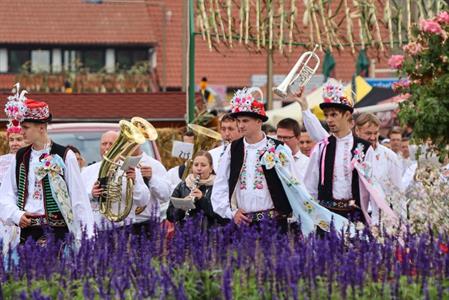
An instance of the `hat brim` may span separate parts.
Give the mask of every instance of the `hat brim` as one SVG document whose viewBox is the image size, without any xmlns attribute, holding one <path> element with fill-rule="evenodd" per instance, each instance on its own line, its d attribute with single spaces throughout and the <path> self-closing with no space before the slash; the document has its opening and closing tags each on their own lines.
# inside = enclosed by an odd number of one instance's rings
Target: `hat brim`
<svg viewBox="0 0 449 300">
<path fill-rule="evenodd" d="M 322 110 L 326 108 L 337 108 L 349 111 L 353 114 L 354 108 L 344 104 L 336 103 L 320 103 L 319 106 Z"/>
<path fill-rule="evenodd" d="M 232 117 L 236 118 L 240 116 L 246 116 L 255 118 L 260 119 L 264 122 L 268 121 L 269 118 L 266 116 L 261 115 L 254 112 L 236 112 L 230 114 Z"/>
<path fill-rule="evenodd" d="M 48 118 L 44 119 L 25 119 L 21 122 L 24 123 L 22 122 L 27 122 L 41 124 L 48 123 L 52 121 L 52 114 L 50 114 Z"/>
</svg>

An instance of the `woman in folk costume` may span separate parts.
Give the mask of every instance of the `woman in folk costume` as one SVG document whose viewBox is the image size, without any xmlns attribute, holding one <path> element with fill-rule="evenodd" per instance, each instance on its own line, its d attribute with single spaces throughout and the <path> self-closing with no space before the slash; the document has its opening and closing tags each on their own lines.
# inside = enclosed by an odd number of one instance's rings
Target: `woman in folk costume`
<svg viewBox="0 0 449 300">
<path fill-rule="evenodd" d="M 378 224 L 380 208 L 391 221 L 397 222 L 397 218 L 386 202 L 383 191 L 374 178 L 372 167 L 376 154 L 370 142 L 352 135 L 352 118 L 353 108 L 352 104 L 343 93 L 343 86 L 338 82 L 331 80 L 323 87 L 323 94 L 324 102 L 320 104 L 330 129 L 331 135 L 327 134 L 318 121 L 307 108 L 303 100 L 298 99 L 303 109 L 305 125 L 311 136 L 320 136 L 320 141 L 312 152 L 305 182 L 308 191 L 318 200 L 320 204 L 337 213 L 353 221 L 360 221 L 366 224 Z M 370 205 L 372 210 L 372 215 L 368 214 Z"/>
<path fill-rule="evenodd" d="M 93 216 L 89 201 L 81 180 L 79 169 L 75 154 L 70 150 L 51 141 L 47 133 L 47 124 L 53 119 L 48 106 L 45 102 L 41 102 L 25 98 L 25 91 L 19 94 L 19 86 L 17 85 L 17 93 L 9 97 L 5 109 L 7 116 L 16 126 L 20 126 L 25 139 L 31 144 L 27 147 L 21 148 L 13 159 L 0 188 L 0 219 L 9 224 L 15 224 L 21 228 L 20 239 L 22 243 L 29 238 L 37 241 L 45 239 L 45 229 L 50 228 L 57 239 L 63 239 L 66 233 L 72 232 L 77 239 L 81 238 L 82 226 L 85 226 L 88 237 L 93 236 Z"/>
<path fill-rule="evenodd" d="M 20 128 L 12 123 L 7 124 L 6 136 L 8 140 L 9 152 L 10 153 L 0 156 L 0 185 L 11 164 L 11 162 L 14 158 L 16 154 L 19 149 L 25 146 L 25 141 L 21 132 Z M 20 231 L 17 226 L 13 225 L 8 225 L 0 220 L 0 239 L 4 241 L 3 246 L 3 252 L 4 254 L 8 253 L 9 246 L 18 244 Z"/>
<path fill-rule="evenodd" d="M 7 124 L 6 136 L 8 141 L 9 153 L 4 155 L 0 156 L 0 186 L 3 178 L 18 150 L 25 146 L 25 141 L 22 133 L 20 127 L 16 126 L 12 123 Z"/>
<path fill-rule="evenodd" d="M 301 223 L 301 231 L 306 235 L 314 231 L 318 225 L 322 230 L 329 231 L 332 220 L 335 227 L 339 230 L 350 225 L 349 221 L 317 204 L 307 191 L 302 183 L 297 180 L 299 177 L 295 170 L 291 151 L 280 142 L 265 135 L 262 130 L 262 123 L 268 120 L 265 112 L 263 103 L 257 100 L 255 95 L 257 92 L 262 100 L 262 92 L 257 88 L 238 90 L 231 102 L 232 115 L 237 118 L 239 129 L 243 137 L 235 141 L 228 147 L 223 155 L 212 194 L 212 205 L 215 212 L 224 218 L 232 219 L 237 225 L 246 224 L 256 224 L 267 220 L 276 222 L 283 233 L 287 230 L 287 218 L 293 214 Z"/>
</svg>

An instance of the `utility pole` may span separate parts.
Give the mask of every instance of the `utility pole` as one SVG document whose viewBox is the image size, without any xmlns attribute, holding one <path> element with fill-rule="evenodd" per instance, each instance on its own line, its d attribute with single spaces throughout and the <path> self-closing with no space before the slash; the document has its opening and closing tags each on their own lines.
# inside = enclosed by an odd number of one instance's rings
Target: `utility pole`
<svg viewBox="0 0 449 300">
<path fill-rule="evenodd" d="M 182 50 L 182 92 L 185 92 L 188 84 L 187 83 L 187 54 L 188 56 L 187 45 L 188 25 L 189 23 L 188 18 L 188 14 L 189 2 L 184 0 L 183 2 L 182 0 L 183 5 L 182 10 L 182 46 L 181 44 Z"/>
<path fill-rule="evenodd" d="M 266 96 L 267 102 L 267 110 L 269 110 L 273 109 L 273 92 L 272 94 L 273 86 L 273 51 L 274 50 L 271 49 L 267 50 L 267 83 L 266 85 L 267 89 L 266 94 L 267 92 L 267 98 Z"/>
<path fill-rule="evenodd" d="M 189 24 L 189 37 L 188 41 L 189 49 L 189 58 L 188 62 L 189 76 L 188 92 L 187 99 L 187 123 L 191 123 L 194 119 L 195 97 L 195 48 L 194 15 L 194 0 L 189 0 L 189 12 L 188 16 Z"/>
</svg>

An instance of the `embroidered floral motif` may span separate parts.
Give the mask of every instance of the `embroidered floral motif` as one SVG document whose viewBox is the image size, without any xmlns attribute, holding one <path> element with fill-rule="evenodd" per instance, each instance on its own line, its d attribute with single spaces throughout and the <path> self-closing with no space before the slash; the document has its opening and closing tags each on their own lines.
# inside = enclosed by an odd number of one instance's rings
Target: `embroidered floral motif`
<svg viewBox="0 0 449 300">
<path fill-rule="evenodd" d="M 320 222 L 319 220 L 318 226 L 325 231 L 329 231 L 330 229 L 330 224 L 327 222 L 323 220 L 321 220 Z"/>
<path fill-rule="evenodd" d="M 354 151 L 354 155 L 352 163 L 353 165 L 357 164 L 358 169 L 364 176 L 368 181 L 370 183 L 372 183 L 372 172 L 370 164 L 368 164 L 365 160 L 364 145 L 360 143 L 358 143 Z"/>
<path fill-rule="evenodd" d="M 305 209 L 307 212 L 307 213 L 311 214 L 313 210 L 313 206 L 310 202 L 306 201 L 303 204 Z"/>
<path fill-rule="evenodd" d="M 262 166 L 260 161 L 260 157 L 262 156 L 265 151 L 264 149 L 260 150 L 259 149 L 257 156 L 257 160 L 255 168 L 255 177 L 254 182 L 253 189 L 263 189 L 264 175 Z"/>
<path fill-rule="evenodd" d="M 63 175 L 63 169 L 60 160 L 56 158 L 52 155 L 47 154 L 49 153 L 45 153 L 40 157 L 39 161 L 40 161 L 38 166 L 35 171 L 35 173 L 38 178 L 42 178 L 50 171 L 60 175 Z"/>
<path fill-rule="evenodd" d="M 35 170 L 36 180 L 42 181 L 43 178 L 48 175 L 49 180 L 52 194 L 54 199 L 57 203 L 60 210 L 70 230 L 70 231 L 74 232 L 74 218 L 69 195 L 66 183 L 63 178 L 64 170 L 65 165 L 62 159 L 59 155 L 49 155 L 48 153 L 44 153 L 39 159 L 39 163 Z"/>
<path fill-rule="evenodd" d="M 358 143 L 355 150 L 354 151 L 354 158 L 360 163 L 364 162 L 365 159 L 364 146 L 362 143 Z"/>
<path fill-rule="evenodd" d="M 43 191 L 42 184 L 40 180 L 35 180 L 34 187 L 33 198 L 35 201 L 39 201 L 42 200 Z"/>
<path fill-rule="evenodd" d="M 244 161 L 242 167 L 242 168 L 239 179 L 240 185 L 240 189 L 242 190 L 246 190 L 247 186 L 247 168 L 246 164 L 247 150 L 245 152 L 245 156 Z"/>
<path fill-rule="evenodd" d="M 256 164 L 255 167 L 255 175 L 253 185 L 253 190 L 259 189 L 257 190 L 263 189 L 264 175 L 262 166 L 260 160 L 260 158 L 266 150 L 265 151 L 265 148 L 258 151 Z M 246 190 L 247 188 L 247 166 L 246 162 L 248 155 L 248 151 L 246 148 L 245 153 L 244 161 L 242 167 L 242 168 L 239 179 L 240 185 L 240 189 L 242 190 Z"/>
</svg>

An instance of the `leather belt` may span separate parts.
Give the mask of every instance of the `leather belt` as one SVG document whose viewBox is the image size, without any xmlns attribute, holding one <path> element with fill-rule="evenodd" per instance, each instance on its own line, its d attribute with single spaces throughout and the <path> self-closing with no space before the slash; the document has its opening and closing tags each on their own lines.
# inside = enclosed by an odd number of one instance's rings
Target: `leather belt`
<svg viewBox="0 0 449 300">
<path fill-rule="evenodd" d="M 42 226 L 47 225 L 54 227 L 65 227 L 67 226 L 64 220 L 48 220 L 47 216 L 45 215 L 37 215 L 39 216 L 34 216 L 30 217 L 31 221 L 30 227 L 38 226 Z"/>
<path fill-rule="evenodd" d="M 348 212 L 358 209 L 361 209 L 356 205 L 356 201 L 353 199 L 335 199 L 331 200 L 320 200 L 320 205 L 321 205 L 329 209 L 334 210 Z"/>
<path fill-rule="evenodd" d="M 266 210 L 248 213 L 244 213 L 245 216 L 249 217 L 252 221 L 253 222 L 260 222 L 266 220 L 271 220 L 286 219 L 290 216 L 280 214 L 280 213 L 273 209 L 269 209 L 271 210 Z"/>
</svg>

